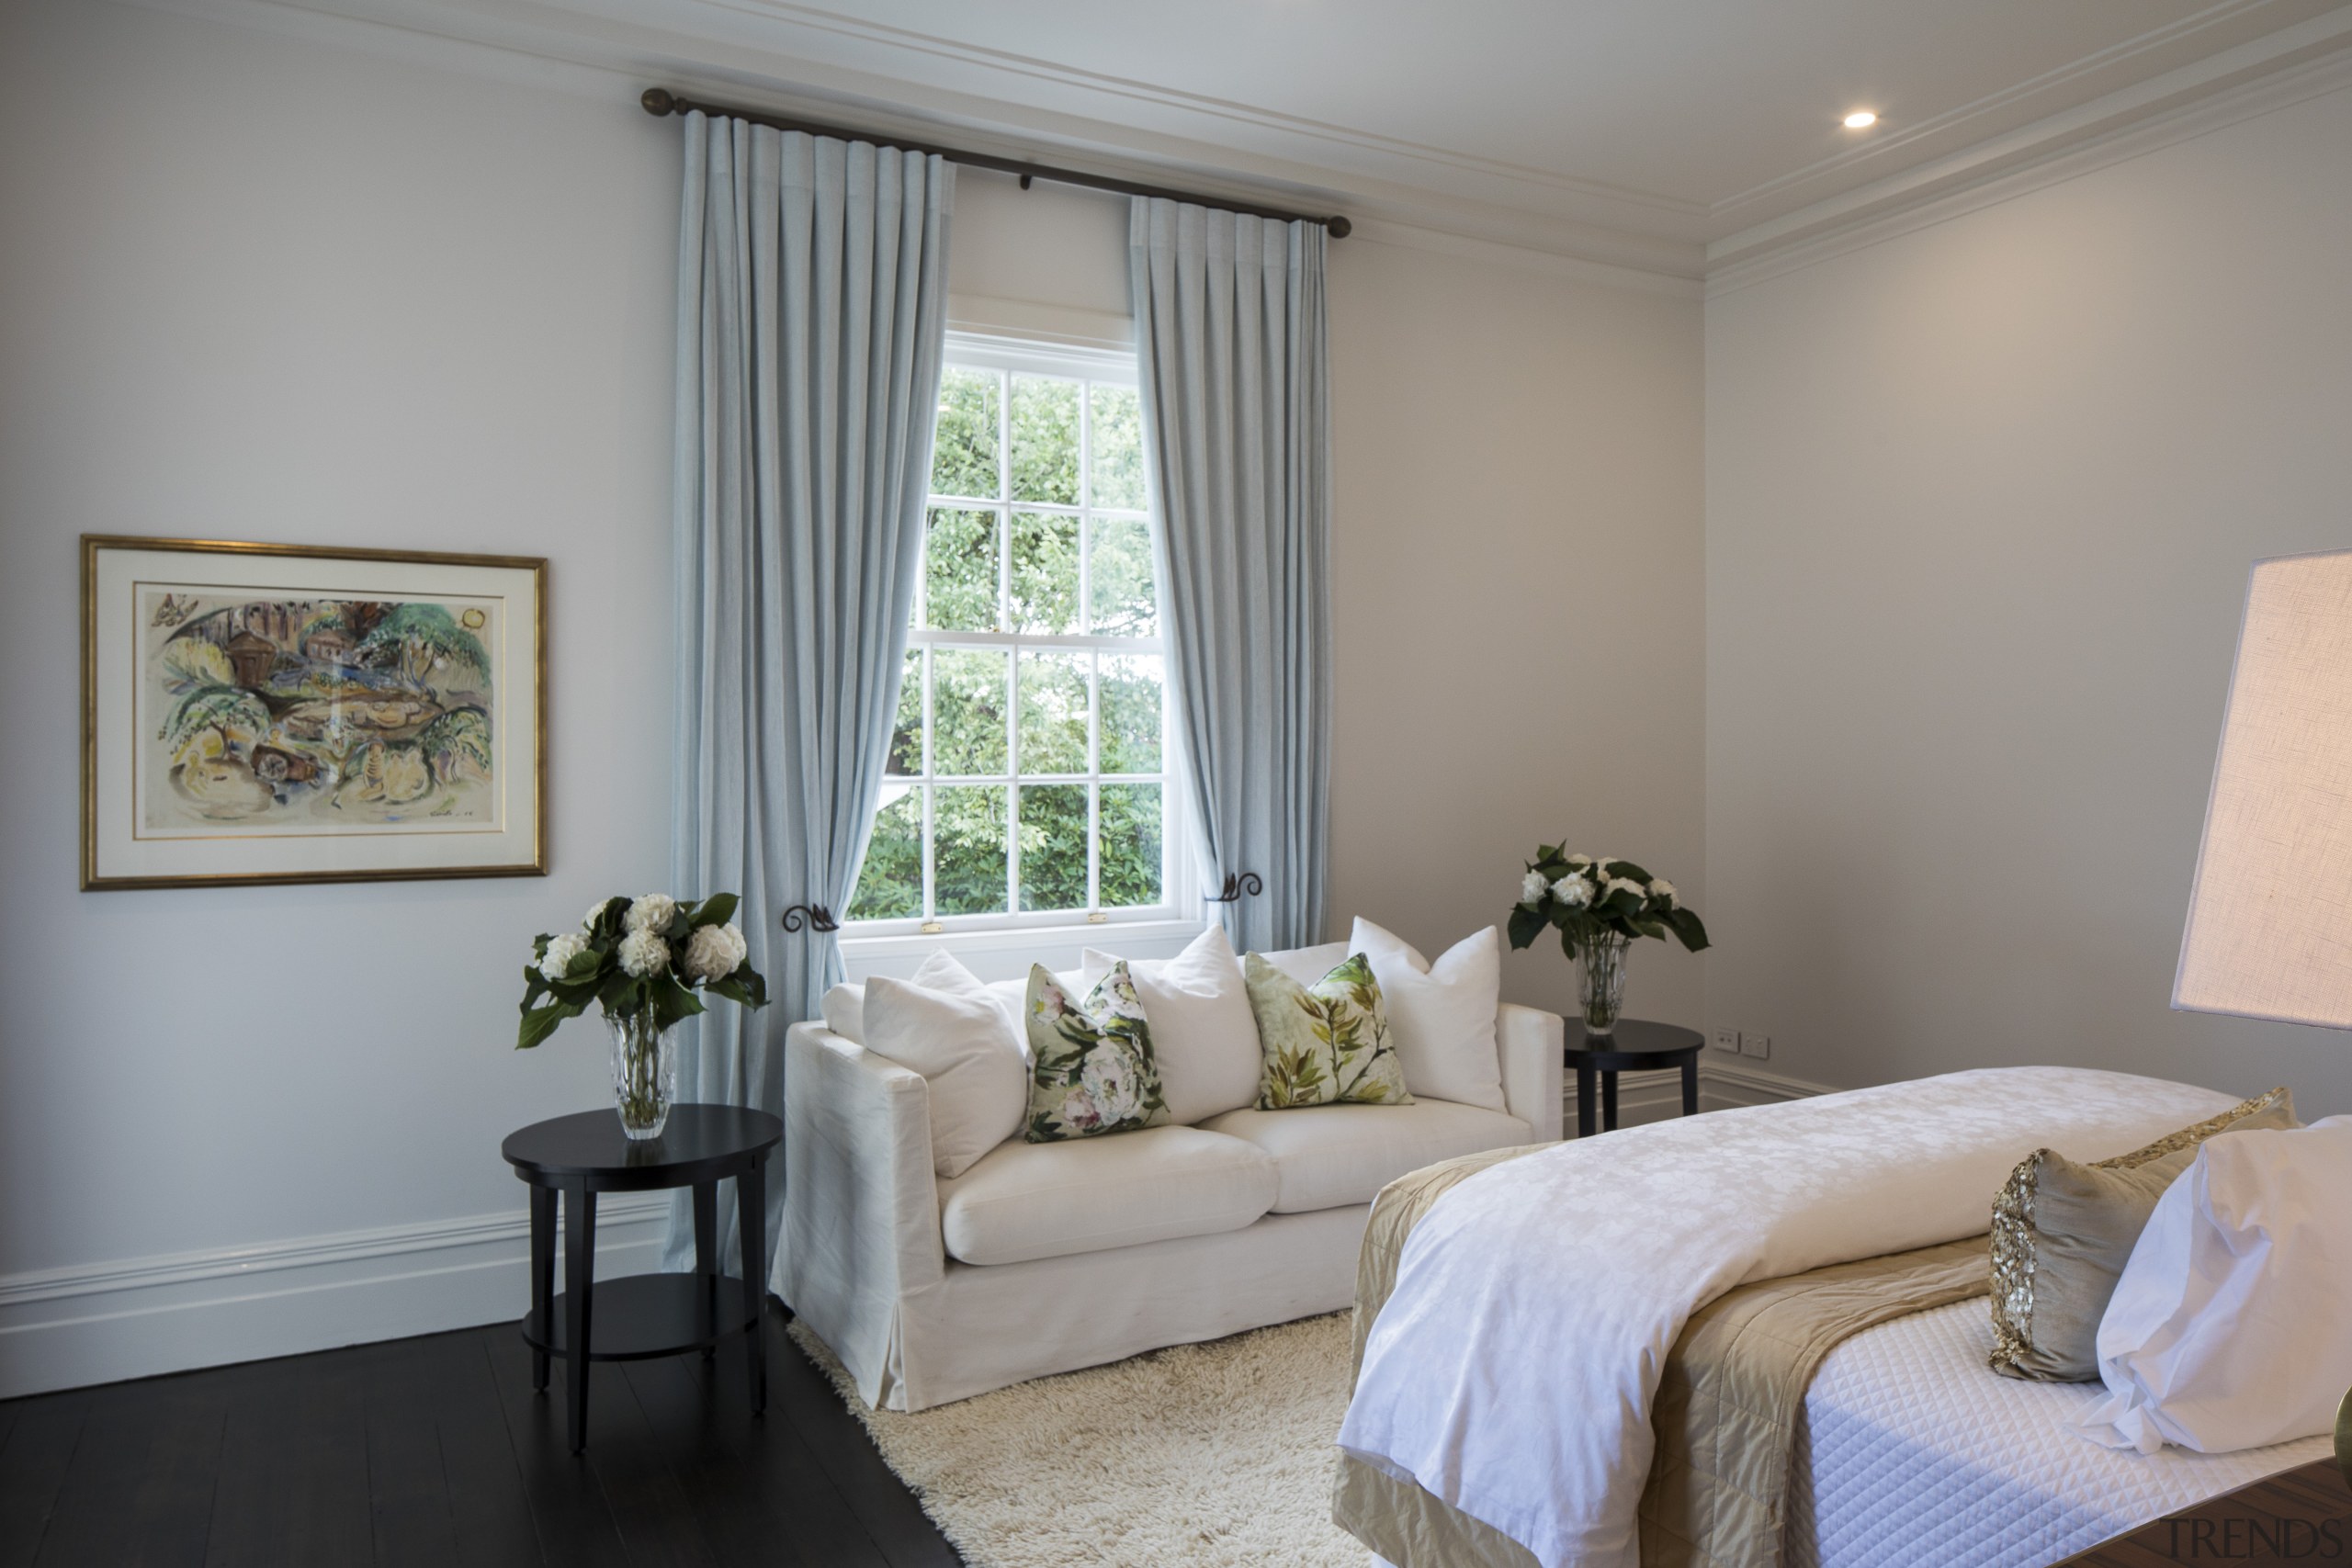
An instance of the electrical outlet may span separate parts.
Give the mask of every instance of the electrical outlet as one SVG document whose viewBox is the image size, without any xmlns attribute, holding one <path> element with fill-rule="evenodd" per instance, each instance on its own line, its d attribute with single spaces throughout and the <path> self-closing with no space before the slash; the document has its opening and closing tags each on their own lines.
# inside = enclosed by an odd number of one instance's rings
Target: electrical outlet
<svg viewBox="0 0 2352 1568">
<path fill-rule="evenodd" d="M 1740 1054 L 1742 1050 L 1741 1033 L 1736 1028 L 1719 1027 L 1713 1031 L 1713 1045 L 1718 1051 L 1733 1054 Z"/>
<path fill-rule="evenodd" d="M 1751 1032 L 1741 1035 L 1742 1055 L 1759 1059 L 1769 1059 L 1771 1053 L 1771 1040 L 1770 1036 Z"/>
</svg>

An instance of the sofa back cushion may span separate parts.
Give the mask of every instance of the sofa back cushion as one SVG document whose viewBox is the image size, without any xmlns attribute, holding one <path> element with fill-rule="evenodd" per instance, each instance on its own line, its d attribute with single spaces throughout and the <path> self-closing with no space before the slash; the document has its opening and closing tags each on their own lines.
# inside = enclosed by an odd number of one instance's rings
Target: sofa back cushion
<svg viewBox="0 0 2352 1568">
<path fill-rule="evenodd" d="M 1150 1027 L 1151 1040 L 1170 1122 L 1185 1125 L 1254 1103 L 1259 1089 L 1261 1056 L 1257 1030 L 1240 965 L 1222 928 L 1212 924 L 1177 957 L 1127 964 Z M 1122 960 L 1111 954 L 1089 948 L 1083 954 L 1084 983 L 1091 989 Z"/>
<path fill-rule="evenodd" d="M 1411 1094 L 1498 1111 L 1506 1111 L 1496 1029 L 1500 998 L 1501 942 L 1498 931 L 1491 926 L 1460 942 L 1432 963 L 1405 941 L 1373 922 L 1357 918 L 1349 946 L 1367 957 L 1379 986 L 1406 1084 Z"/>
<path fill-rule="evenodd" d="M 821 998 L 820 1010 L 826 1027 L 834 1033 L 861 1045 L 865 1044 L 864 1014 L 865 987 L 863 982 L 847 982 L 831 987 Z"/>
<path fill-rule="evenodd" d="M 1346 942 L 1331 942 L 1296 949 L 1270 951 L 1261 954 L 1274 969 L 1305 986 L 1311 987 L 1347 960 L 1353 951 Z"/>
<path fill-rule="evenodd" d="M 928 957 L 910 981 L 877 976 L 866 984 L 862 1017 L 865 1048 L 923 1076 L 928 1087 L 933 1168 L 940 1177 L 958 1177 L 993 1147 L 1020 1132 L 1027 1101 L 1027 1074 L 1012 1017 L 998 998 L 944 951 Z"/>
</svg>

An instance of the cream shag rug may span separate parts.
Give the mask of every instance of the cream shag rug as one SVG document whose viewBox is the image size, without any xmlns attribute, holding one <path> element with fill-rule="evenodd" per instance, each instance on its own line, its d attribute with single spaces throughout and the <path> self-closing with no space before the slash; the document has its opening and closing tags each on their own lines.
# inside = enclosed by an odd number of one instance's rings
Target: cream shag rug
<svg viewBox="0 0 2352 1568">
<path fill-rule="evenodd" d="M 1351 1319 L 1343 1312 L 1036 1381 L 915 1414 L 869 1410 L 825 1345 L 796 1319 L 789 1333 L 831 1379 L 895 1471 L 972 1568 L 1061 1568 L 1110 1563 L 1125 1568 L 1364 1568 L 1369 1551 L 1329 1521 L 1336 1437 L 1347 1403 Z"/>
</svg>

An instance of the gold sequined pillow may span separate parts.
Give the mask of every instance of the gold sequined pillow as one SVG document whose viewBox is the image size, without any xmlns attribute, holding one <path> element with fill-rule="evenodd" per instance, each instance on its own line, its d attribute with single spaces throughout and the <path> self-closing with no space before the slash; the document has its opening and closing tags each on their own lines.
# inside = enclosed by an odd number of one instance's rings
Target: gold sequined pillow
<svg viewBox="0 0 2352 1568">
<path fill-rule="evenodd" d="M 2281 1087 L 2131 1153 L 2086 1166 L 2047 1149 L 2038 1150 L 2017 1168 L 1994 1202 L 1991 1234 L 1991 1305 L 1996 1344 L 1989 1362 L 1995 1371 L 2024 1380 L 2097 1381 L 2096 1340 L 2100 1320 L 2134 1245 L 2164 1191 L 2189 1166 L 2202 1142 L 2225 1131 L 2299 1127 L 2289 1091 Z"/>
</svg>

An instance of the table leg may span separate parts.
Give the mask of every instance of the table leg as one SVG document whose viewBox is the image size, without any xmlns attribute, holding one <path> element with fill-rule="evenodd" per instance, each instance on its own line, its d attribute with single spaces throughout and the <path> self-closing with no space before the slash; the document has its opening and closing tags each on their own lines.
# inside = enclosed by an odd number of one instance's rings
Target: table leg
<svg viewBox="0 0 2352 1568">
<path fill-rule="evenodd" d="M 566 1325 L 568 1429 L 571 1450 L 576 1454 L 585 1450 L 596 1195 L 582 1187 L 567 1188 L 564 1198 L 566 1227 Z"/>
<path fill-rule="evenodd" d="M 1577 1132 L 1579 1138 L 1590 1137 L 1595 1132 L 1595 1109 L 1596 1103 L 1594 1069 L 1586 1062 L 1580 1060 L 1577 1066 Z"/>
<path fill-rule="evenodd" d="M 1602 1119 L 1604 1131 L 1616 1131 L 1619 1123 L 1618 1073 L 1613 1070 L 1603 1070 L 1601 1074 L 1602 1087 Z"/>
<path fill-rule="evenodd" d="M 533 1354 L 534 1391 L 544 1393 L 549 1382 L 550 1356 L 544 1347 L 551 1340 L 553 1326 L 552 1312 L 558 1193 L 552 1187 L 530 1187 L 531 1281 L 534 1336 L 537 1342 Z"/>
<path fill-rule="evenodd" d="M 694 1184 L 692 1190 L 695 1248 L 695 1272 L 709 1278 L 710 1317 L 705 1325 L 705 1333 L 715 1339 L 724 1276 L 723 1264 L 717 1237 L 717 1186 L 716 1179 Z M 707 1361 L 715 1356 L 715 1344 L 706 1344 L 702 1356 Z"/>
<path fill-rule="evenodd" d="M 752 1313 L 747 1337 L 747 1359 L 750 1371 L 752 1408 L 755 1416 L 763 1415 L 768 1396 L 764 1341 L 764 1312 L 766 1274 L 763 1158 L 755 1158 L 736 1179 L 743 1285 L 752 1297 Z"/>
<path fill-rule="evenodd" d="M 1699 1080 L 1696 1058 L 1684 1063 L 1681 1067 L 1682 1114 L 1686 1116 L 1697 1114 L 1699 1111 Z"/>
</svg>

